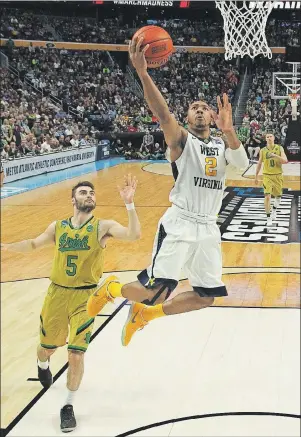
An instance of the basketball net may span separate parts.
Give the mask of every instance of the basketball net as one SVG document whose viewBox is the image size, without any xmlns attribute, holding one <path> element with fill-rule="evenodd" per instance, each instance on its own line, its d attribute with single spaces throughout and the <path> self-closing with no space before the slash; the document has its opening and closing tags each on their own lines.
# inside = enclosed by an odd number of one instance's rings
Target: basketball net
<svg viewBox="0 0 301 437">
<path fill-rule="evenodd" d="M 261 2 L 261 7 L 255 7 L 248 6 L 256 2 L 238 1 L 224 1 L 216 0 L 216 5 L 223 17 L 224 21 L 225 45 L 225 59 L 230 60 L 234 57 L 249 55 L 252 59 L 261 54 L 268 58 L 272 58 L 272 52 L 268 45 L 266 38 L 265 31 L 268 17 L 272 10 L 275 1 Z"/>
</svg>

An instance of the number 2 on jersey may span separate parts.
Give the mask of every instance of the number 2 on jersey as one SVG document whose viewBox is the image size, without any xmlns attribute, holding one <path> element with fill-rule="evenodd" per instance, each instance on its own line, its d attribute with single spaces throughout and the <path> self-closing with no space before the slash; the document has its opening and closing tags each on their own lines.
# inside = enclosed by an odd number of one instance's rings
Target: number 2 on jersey
<svg viewBox="0 0 301 437">
<path fill-rule="evenodd" d="M 210 176 L 213 177 L 217 175 L 217 170 L 215 170 L 217 166 L 217 159 L 214 157 L 206 157 L 205 160 L 206 164 L 205 168 L 205 172 L 206 176 Z"/>
<path fill-rule="evenodd" d="M 77 267 L 76 263 L 72 261 L 79 259 L 78 258 L 78 256 L 68 255 L 67 258 L 67 267 L 71 268 L 70 269 L 66 269 L 66 272 L 68 276 L 74 276 L 76 275 Z"/>
</svg>

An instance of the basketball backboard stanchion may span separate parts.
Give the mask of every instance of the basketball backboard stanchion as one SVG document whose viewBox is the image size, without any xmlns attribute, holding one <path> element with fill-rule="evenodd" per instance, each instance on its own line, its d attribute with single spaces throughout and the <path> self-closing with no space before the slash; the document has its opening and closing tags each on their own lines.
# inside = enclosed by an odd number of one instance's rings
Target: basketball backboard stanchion
<svg viewBox="0 0 301 437">
<path fill-rule="evenodd" d="M 292 110 L 291 113 L 292 117 L 292 121 L 296 121 L 299 113 L 298 112 L 298 102 L 300 99 L 300 94 L 289 94 L 289 98 L 291 103 Z"/>
</svg>

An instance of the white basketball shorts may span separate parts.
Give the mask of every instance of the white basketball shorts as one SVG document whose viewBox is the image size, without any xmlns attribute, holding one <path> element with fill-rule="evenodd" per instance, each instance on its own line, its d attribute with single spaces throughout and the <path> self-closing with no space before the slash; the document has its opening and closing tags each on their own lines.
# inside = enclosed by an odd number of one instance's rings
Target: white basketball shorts
<svg viewBox="0 0 301 437">
<path fill-rule="evenodd" d="M 145 270 L 138 275 L 138 279 L 146 288 L 152 288 L 165 283 L 171 292 L 176 287 L 181 277 L 187 277 L 190 284 L 200 295 L 205 297 L 210 296 L 214 297 L 223 296 L 227 296 L 227 291 L 222 279 L 222 269 L 221 236 L 219 228 L 216 223 L 217 217 L 197 215 L 183 210 L 174 205 L 168 209 L 159 222 L 153 248 L 152 259 L 151 265 Z"/>
</svg>

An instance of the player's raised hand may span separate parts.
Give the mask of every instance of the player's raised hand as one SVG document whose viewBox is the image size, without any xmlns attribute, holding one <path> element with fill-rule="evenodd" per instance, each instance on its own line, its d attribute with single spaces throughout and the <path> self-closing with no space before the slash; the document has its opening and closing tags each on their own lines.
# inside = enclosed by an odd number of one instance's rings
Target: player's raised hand
<svg viewBox="0 0 301 437">
<path fill-rule="evenodd" d="M 146 45 L 142 50 L 141 47 L 144 38 L 141 36 L 142 37 L 137 37 L 132 39 L 129 44 L 129 55 L 132 63 L 134 67 L 137 71 L 139 73 L 143 72 L 147 70 L 147 63 L 145 57 L 145 53 L 149 47 L 149 45 Z"/>
<path fill-rule="evenodd" d="M 212 115 L 212 117 L 216 125 L 222 132 L 226 133 L 234 129 L 233 123 L 232 110 L 232 106 L 230 102 L 229 101 L 228 95 L 224 93 L 223 96 L 223 103 L 218 95 L 218 98 L 217 96 L 218 114 L 214 111 L 213 110 L 211 111 Z"/>
<path fill-rule="evenodd" d="M 135 176 L 132 176 L 131 174 L 127 174 L 129 175 L 124 176 L 124 183 L 122 187 L 118 186 L 118 189 L 121 197 L 125 203 L 126 204 L 128 204 L 133 203 L 134 197 L 138 182 Z"/>
</svg>

